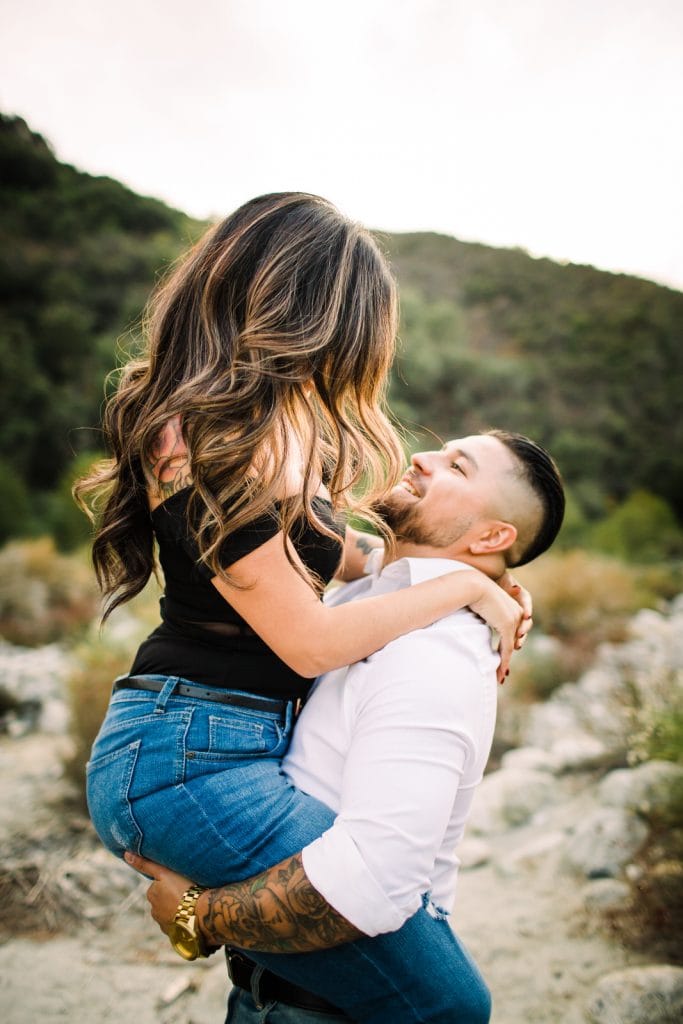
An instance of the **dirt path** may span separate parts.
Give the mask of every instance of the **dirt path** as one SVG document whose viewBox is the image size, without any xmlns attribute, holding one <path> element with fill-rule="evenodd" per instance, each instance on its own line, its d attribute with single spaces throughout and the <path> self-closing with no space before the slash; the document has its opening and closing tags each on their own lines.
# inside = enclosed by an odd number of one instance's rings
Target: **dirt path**
<svg viewBox="0 0 683 1024">
<path fill-rule="evenodd" d="M 581 910 L 580 884 L 562 868 L 562 844 L 568 828 L 581 814 L 589 792 L 576 780 L 558 781 L 558 802 L 542 821 L 491 840 L 491 859 L 483 866 L 462 872 L 454 920 L 458 933 L 473 953 L 492 990 L 495 1004 L 493 1024 L 585 1024 L 583 1009 L 595 980 L 608 971 L 643 960 L 587 928 Z M 31 935 L 0 940 L 0 998 L 4 1024 L 100 1024 L 223 1024 L 228 983 L 222 958 L 187 966 L 175 956 L 143 909 L 142 890 L 138 888 L 126 913 L 104 910 L 109 927 L 86 920 L 66 925 L 57 936 Z M 0 839 L 4 851 L 13 852 L 30 841 L 21 834 L 30 831 L 44 847 L 58 840 L 65 823 L 59 816 L 61 738 L 33 735 L 20 739 L 0 738 Z M 98 881 L 117 865 L 96 855 L 89 868 Z"/>
</svg>

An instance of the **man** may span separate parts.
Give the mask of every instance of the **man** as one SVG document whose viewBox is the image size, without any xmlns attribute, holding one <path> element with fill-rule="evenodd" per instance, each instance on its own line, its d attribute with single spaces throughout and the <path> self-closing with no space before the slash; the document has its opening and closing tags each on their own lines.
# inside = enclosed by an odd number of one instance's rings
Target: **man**
<svg viewBox="0 0 683 1024">
<path fill-rule="evenodd" d="M 208 945 L 232 944 L 256 952 L 257 967 L 240 953 L 233 957 L 231 976 L 236 984 L 229 1021 L 319 1021 L 321 1012 L 333 1020 L 334 1008 L 306 992 L 318 992 L 359 1020 L 408 1020 L 406 999 L 418 1000 L 422 1021 L 488 1021 L 490 1009 L 487 989 L 446 923 L 458 866 L 454 848 L 462 835 L 471 800 L 489 754 L 495 719 L 497 655 L 493 652 L 488 628 L 467 609 L 398 639 L 364 661 L 323 676 L 302 713 L 284 766 L 294 783 L 338 812 L 333 826 L 301 852 L 251 880 L 190 897 L 201 938 Z M 397 537 L 396 552 L 380 572 L 342 588 L 332 600 L 359 599 L 473 566 L 498 579 L 508 567 L 526 563 L 551 546 L 561 524 L 565 503 L 559 474 L 547 453 L 522 436 L 494 431 L 446 443 L 441 450 L 418 454 L 383 510 Z M 156 878 L 149 891 L 155 919 L 168 932 L 189 881 L 139 858 L 128 857 L 130 863 Z M 363 955 L 368 943 L 385 955 L 389 990 L 363 973 Z"/>
</svg>

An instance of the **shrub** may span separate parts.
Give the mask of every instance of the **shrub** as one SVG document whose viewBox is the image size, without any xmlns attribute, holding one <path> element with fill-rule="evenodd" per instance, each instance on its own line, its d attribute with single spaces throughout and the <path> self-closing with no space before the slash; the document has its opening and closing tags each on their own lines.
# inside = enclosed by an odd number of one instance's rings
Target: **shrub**
<svg viewBox="0 0 683 1024">
<path fill-rule="evenodd" d="M 158 600 L 160 588 L 153 578 L 142 593 L 122 607 L 115 610 L 102 634 L 94 626 L 90 634 L 72 651 L 75 668 L 67 682 L 67 697 L 70 709 L 70 729 L 73 741 L 73 752 L 65 763 L 66 773 L 81 787 L 84 798 L 85 767 L 92 745 L 105 714 L 114 678 L 129 670 L 134 652 L 141 641 L 158 622 Z"/>
<path fill-rule="evenodd" d="M 87 517 L 77 505 L 71 493 L 74 481 L 85 474 L 98 459 L 102 458 L 101 454 L 89 452 L 78 456 L 61 478 L 55 491 L 50 494 L 47 515 L 49 529 L 60 549 L 64 551 L 70 551 L 82 546 L 92 539 L 92 527 Z"/>
<path fill-rule="evenodd" d="M 34 646 L 70 637 L 91 622 L 99 607 L 99 598 L 92 572 L 83 557 L 59 555 L 51 538 L 42 538 L 29 541 L 16 541 L 9 544 L 0 552 L 0 635 L 8 642 Z"/>
<path fill-rule="evenodd" d="M 65 763 L 67 775 L 80 786 L 84 796 L 85 766 L 93 743 L 105 714 L 111 692 L 113 680 L 130 669 L 131 651 L 118 643 L 108 643 L 100 639 L 93 639 L 78 646 L 73 653 L 77 667 L 67 681 L 67 692 L 70 711 L 70 729 L 73 742 L 73 751 Z"/>
<path fill-rule="evenodd" d="M 592 650 L 602 640 L 618 640 L 623 638 L 627 618 L 637 610 L 650 602 L 651 595 L 645 595 L 639 590 L 637 573 L 618 561 L 580 550 L 549 554 L 538 561 L 517 571 L 520 581 L 531 591 L 534 601 L 534 619 L 546 633 Z"/>
<path fill-rule="evenodd" d="M 665 500 L 646 491 L 640 490 L 632 494 L 608 516 L 594 526 L 589 535 L 589 541 L 592 546 L 611 555 L 627 560 L 631 559 L 643 563 L 661 561 L 671 557 L 680 556 L 683 551 L 683 533 L 677 523 L 674 513 Z"/>
<path fill-rule="evenodd" d="M 534 631 L 520 652 L 514 655 L 511 668 L 512 689 L 516 698 L 525 701 L 545 700 L 563 683 L 574 680 L 578 674 L 576 660 L 571 650 L 565 646 L 562 642 Z"/>
<path fill-rule="evenodd" d="M 0 460 L 0 544 L 12 537 L 26 534 L 30 528 L 31 508 L 28 491 L 23 481 L 11 467 L 4 460 Z"/>
<path fill-rule="evenodd" d="M 635 763 L 651 760 L 666 760 L 683 765 L 683 681 L 680 674 L 670 670 L 663 672 L 652 681 L 646 690 L 639 689 L 640 696 L 633 713 L 634 723 L 631 731 L 629 761 Z M 681 823 L 683 826 L 683 792 L 681 798 Z"/>
</svg>

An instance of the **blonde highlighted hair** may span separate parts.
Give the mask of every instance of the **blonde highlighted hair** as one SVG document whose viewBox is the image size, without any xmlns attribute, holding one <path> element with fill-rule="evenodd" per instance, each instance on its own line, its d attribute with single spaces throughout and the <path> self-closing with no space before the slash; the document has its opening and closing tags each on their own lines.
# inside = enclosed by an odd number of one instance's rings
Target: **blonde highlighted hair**
<svg viewBox="0 0 683 1024">
<path fill-rule="evenodd" d="M 351 509 L 378 523 L 370 508 L 398 480 L 404 459 L 399 439 L 385 413 L 385 387 L 395 348 L 397 301 L 395 283 L 377 243 L 365 228 L 345 218 L 326 199 L 302 193 L 277 193 L 253 199 L 207 233 L 152 296 L 145 321 L 146 354 L 123 367 L 116 392 L 106 406 L 103 427 L 113 457 L 77 483 L 74 492 L 81 506 L 97 511 L 93 561 L 106 600 L 105 615 L 143 589 L 156 564 L 144 469 L 164 425 L 178 415 L 188 450 L 192 487 L 188 511 L 202 561 L 217 575 L 230 579 L 219 563 L 221 545 L 230 533 L 266 512 L 278 515 L 285 535 L 302 514 L 322 533 L 331 533 L 316 517 L 311 501 L 323 478 L 337 509 Z M 300 493 L 287 499 L 287 465 L 295 447 L 302 451 L 304 480 Z"/>
</svg>

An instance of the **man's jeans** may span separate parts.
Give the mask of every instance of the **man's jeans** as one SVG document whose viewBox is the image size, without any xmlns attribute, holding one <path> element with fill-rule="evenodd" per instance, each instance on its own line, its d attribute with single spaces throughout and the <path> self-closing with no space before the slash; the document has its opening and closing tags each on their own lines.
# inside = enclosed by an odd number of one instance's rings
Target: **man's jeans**
<svg viewBox="0 0 683 1024">
<path fill-rule="evenodd" d="M 120 857 L 128 849 L 166 865 L 208 887 L 244 879 L 290 857 L 330 827 L 335 814 L 323 804 L 293 787 L 280 767 L 289 742 L 293 721 L 291 704 L 283 715 L 172 695 L 178 678 L 152 677 L 165 683 L 162 692 L 122 689 L 115 692 L 88 765 L 88 801 L 92 820 L 104 844 Z M 248 951 L 252 959 L 336 1005 L 354 1021 L 377 1024 L 486 1024 L 490 1014 L 489 994 L 479 972 L 444 920 L 436 920 L 423 908 L 398 931 L 308 954 L 267 954 Z"/>
</svg>

